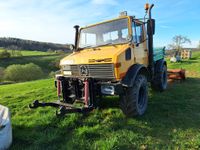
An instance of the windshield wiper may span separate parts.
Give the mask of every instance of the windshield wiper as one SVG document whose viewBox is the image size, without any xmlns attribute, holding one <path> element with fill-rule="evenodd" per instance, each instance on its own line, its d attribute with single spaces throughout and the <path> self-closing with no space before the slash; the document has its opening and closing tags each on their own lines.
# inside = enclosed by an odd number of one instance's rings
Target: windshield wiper
<svg viewBox="0 0 200 150">
<path fill-rule="evenodd" d="M 93 46 L 89 45 L 90 46 L 81 47 L 81 49 L 89 48 L 93 48 Z"/>
<path fill-rule="evenodd" d="M 94 46 L 88 45 L 90 46 L 81 47 L 81 49 L 89 48 L 93 48 L 91 49 L 101 46 L 105 46 L 115 44 L 111 42 L 108 43 L 102 44 L 101 44 Z"/>
</svg>

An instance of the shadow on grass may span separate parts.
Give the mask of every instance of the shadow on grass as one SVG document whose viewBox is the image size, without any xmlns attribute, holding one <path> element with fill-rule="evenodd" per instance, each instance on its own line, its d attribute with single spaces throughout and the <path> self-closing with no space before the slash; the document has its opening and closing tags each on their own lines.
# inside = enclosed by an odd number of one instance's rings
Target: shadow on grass
<svg viewBox="0 0 200 150">
<path fill-rule="evenodd" d="M 192 60 L 185 60 L 180 63 L 185 64 L 193 64 L 198 63 L 200 62 L 196 60 L 198 59 L 194 59 Z"/>
<path fill-rule="evenodd" d="M 99 105 L 100 109 L 116 108 L 119 108 L 119 97 L 117 96 L 113 97 L 103 97 Z"/>
<path fill-rule="evenodd" d="M 199 120 L 200 108 L 200 78 L 189 78 L 184 82 L 176 82 L 169 85 L 168 90 L 162 93 L 155 92 L 150 90 L 149 102 L 147 111 L 144 116 L 133 118 L 119 118 L 122 116 L 116 117 L 112 117 L 111 121 L 112 121 L 110 128 L 111 128 L 116 132 L 120 130 L 124 130 L 125 129 L 130 131 L 136 133 L 144 138 L 149 137 L 155 140 L 160 142 L 158 143 L 163 146 L 167 146 L 167 144 L 171 144 L 171 146 L 178 144 L 184 146 L 188 144 L 188 138 L 194 138 L 199 130 L 200 118 Z M 114 104 L 114 106 L 117 106 L 116 98 L 114 99 L 110 99 L 110 104 Z M 110 106 L 104 105 L 108 108 Z"/>
<path fill-rule="evenodd" d="M 22 150 L 25 149 L 52 149 L 54 150 L 61 149 L 63 144 L 70 139 L 71 141 L 71 137 L 74 130 L 80 126 L 83 119 L 81 117 L 77 120 L 73 120 L 73 122 L 69 122 L 64 126 L 60 126 L 64 119 L 62 118 L 53 117 L 52 119 L 51 117 L 50 123 L 46 123 L 46 124 L 40 122 L 36 125 L 28 127 L 25 125 L 14 125 L 13 128 L 13 141 L 12 145 L 10 149 Z"/>
<path fill-rule="evenodd" d="M 143 136 L 144 138 L 149 136 L 157 141 L 160 141 L 161 145 L 166 145 L 167 143 L 171 143 L 176 144 L 176 142 L 182 143 L 178 140 L 186 140 L 181 142 L 187 143 L 188 138 L 194 137 L 199 130 L 200 118 L 199 120 L 200 108 L 200 78 L 189 78 L 184 82 L 175 82 L 169 85 L 168 90 L 162 93 L 156 92 L 150 90 L 149 98 L 149 102 L 147 111 L 144 116 L 133 118 L 124 118 L 120 115 L 117 117 L 110 117 L 113 119 L 109 119 L 112 121 L 110 128 L 116 131 L 120 130 L 125 129 Z M 119 105 L 118 98 L 110 98 L 104 100 L 104 105 L 105 109 L 110 108 L 119 108 L 118 103 Z M 136 122 L 141 125 L 136 125 L 135 121 Z M 175 136 L 179 136 L 177 140 Z"/>
<path fill-rule="evenodd" d="M 190 60 L 192 59 L 188 60 L 184 60 L 179 62 L 172 63 L 174 62 L 170 62 L 170 64 L 179 65 L 190 65 L 199 63 L 200 62 L 196 59 Z"/>
</svg>

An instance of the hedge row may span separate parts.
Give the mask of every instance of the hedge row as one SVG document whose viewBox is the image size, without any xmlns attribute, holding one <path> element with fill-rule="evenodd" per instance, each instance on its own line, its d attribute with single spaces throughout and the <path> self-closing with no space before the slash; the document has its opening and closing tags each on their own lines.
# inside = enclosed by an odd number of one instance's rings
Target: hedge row
<svg viewBox="0 0 200 150">
<path fill-rule="evenodd" d="M 8 66 L 6 69 L 0 68 L 0 80 L 3 79 L 9 81 L 13 81 L 17 82 L 28 81 L 39 79 L 45 76 L 44 75 L 44 74 L 41 68 L 38 66 L 32 63 L 30 63 L 28 64 L 22 65 L 16 64 Z"/>
</svg>

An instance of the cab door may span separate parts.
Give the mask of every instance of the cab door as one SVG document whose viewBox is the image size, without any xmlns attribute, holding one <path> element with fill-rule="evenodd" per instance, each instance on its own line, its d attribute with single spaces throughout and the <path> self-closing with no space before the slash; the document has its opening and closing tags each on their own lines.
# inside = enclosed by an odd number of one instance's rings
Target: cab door
<svg viewBox="0 0 200 150">
<path fill-rule="evenodd" d="M 133 20 L 132 25 L 132 31 L 133 35 L 132 46 L 131 46 L 133 51 L 134 57 L 134 59 L 135 63 L 140 64 L 145 64 L 143 65 L 148 66 L 148 55 L 147 42 L 146 35 L 145 26 L 142 22 L 135 20 Z"/>
</svg>

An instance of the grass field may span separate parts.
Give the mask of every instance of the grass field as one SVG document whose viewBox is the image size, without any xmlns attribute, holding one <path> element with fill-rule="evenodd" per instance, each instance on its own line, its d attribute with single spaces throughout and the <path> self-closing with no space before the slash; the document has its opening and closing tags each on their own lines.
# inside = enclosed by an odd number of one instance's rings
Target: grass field
<svg viewBox="0 0 200 150">
<path fill-rule="evenodd" d="M 44 55 L 51 55 L 56 54 L 52 52 L 52 53 L 49 52 L 35 51 L 21 50 L 20 51 L 23 57 L 24 56 L 36 56 L 41 55 L 39 56 Z M 12 53 L 12 50 L 6 50 L 10 53 Z M 0 49 L 0 52 L 4 51 L 4 49 Z M 15 50 L 16 52 L 19 50 Z"/>
<path fill-rule="evenodd" d="M 70 114 L 63 118 L 57 118 L 55 115 L 55 109 L 51 108 L 39 108 L 36 110 L 31 110 L 26 106 L 33 101 L 31 100 L 38 99 L 44 101 L 51 101 L 56 99 L 56 92 L 54 87 L 54 83 L 52 79 L 40 80 L 31 82 L 0 86 L 0 103 L 10 108 L 12 115 L 13 139 L 12 150 L 23 150 L 50 149 L 54 150 L 61 149 L 65 150 L 68 149 L 98 149 L 102 150 L 117 149 L 160 149 L 200 149 L 200 69 L 200 54 L 199 52 L 194 55 L 193 59 L 176 64 L 169 64 L 169 68 L 186 68 L 187 70 L 188 77 L 186 81 L 181 83 L 177 82 L 170 84 L 167 91 L 160 93 L 149 91 L 149 98 L 148 109 L 144 116 L 136 118 L 125 118 L 118 106 L 118 97 L 104 99 L 101 103 L 101 107 L 85 116 L 80 114 Z"/>
<path fill-rule="evenodd" d="M 16 64 L 24 64 L 33 63 L 41 67 L 45 74 L 47 75 L 52 71 L 57 71 L 59 68 L 55 65 L 63 56 L 68 54 L 60 54 L 52 53 L 37 51 L 28 51 L 22 50 L 24 51 L 21 51 L 23 56 L 19 57 L 14 57 L 2 59 L 0 59 L 0 67 L 4 67 L 5 68 L 9 66 L 9 65 Z M 0 51 L 4 51 L 2 50 L 0 49 Z"/>
</svg>

